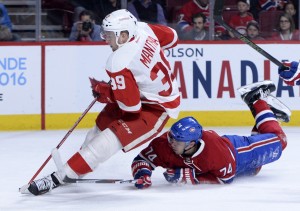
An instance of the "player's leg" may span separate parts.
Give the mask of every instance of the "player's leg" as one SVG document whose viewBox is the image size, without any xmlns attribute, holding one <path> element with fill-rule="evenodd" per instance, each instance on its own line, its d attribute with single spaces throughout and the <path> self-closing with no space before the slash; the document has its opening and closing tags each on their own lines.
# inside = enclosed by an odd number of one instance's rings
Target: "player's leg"
<svg viewBox="0 0 300 211">
<path fill-rule="evenodd" d="M 95 127 L 90 130 L 89 131 L 83 144 L 79 152 L 75 153 L 70 159 L 64 166 L 63 168 L 43 178 L 33 181 L 30 185 L 28 189 L 31 193 L 35 195 L 39 195 L 48 192 L 64 183 L 63 180 L 66 176 L 72 178 L 78 178 L 80 175 L 85 174 L 93 170 L 97 164 L 95 160 L 97 160 L 98 154 L 105 157 L 105 156 L 109 157 L 117 151 L 121 149 L 122 147 L 119 140 L 111 130 L 101 132 L 96 125 Z M 106 128 L 111 122 L 116 120 L 120 115 L 116 116 L 119 110 L 117 104 L 107 104 L 103 111 L 99 115 L 103 112 L 105 114 L 102 119 L 104 124 L 106 124 Z M 101 161 L 106 159 L 102 157 L 98 159 L 100 163 Z M 101 143 L 102 147 L 98 146 L 97 142 Z M 110 150 L 104 151 L 101 149 L 106 149 L 111 148 Z M 89 157 L 86 162 L 84 159 Z M 99 148 L 98 152 L 94 151 Z M 105 127 L 102 128 L 105 130 Z M 70 167 L 69 162 L 71 165 Z"/>
<path fill-rule="evenodd" d="M 116 115 L 119 110 L 109 109 L 105 109 L 100 114 L 97 120 L 97 125 L 103 129 L 105 129 L 100 133 L 91 132 L 94 137 L 82 148 L 70 158 L 64 166 L 63 170 L 54 173 L 44 178 L 35 181 L 30 184 L 29 191 L 36 195 L 43 194 L 60 185 L 63 184 L 63 178 L 67 177 L 72 178 L 77 178 L 86 174 L 94 170 L 98 164 L 105 161 L 121 149 L 122 149 L 126 152 L 138 146 L 155 137 L 163 128 L 169 118 L 166 112 L 162 108 L 151 105 L 145 105 L 139 115 L 130 115 L 122 117 L 122 119 L 116 119 L 120 115 Z M 107 130 L 104 128 L 106 123 Z M 113 115 L 109 113 L 113 111 Z"/>
<path fill-rule="evenodd" d="M 109 103 L 111 104 L 107 104 L 98 116 L 96 120 L 96 124 L 97 123 L 94 127 L 89 130 L 87 134 L 84 142 L 81 147 L 82 148 L 83 148 L 96 136 L 103 130 L 105 130 L 112 122 L 117 120 L 121 118 L 122 114 L 122 113 L 119 107 L 116 103 Z M 101 125 L 102 130 L 99 129 L 99 125 Z"/>
<path fill-rule="evenodd" d="M 229 139 L 234 146 L 236 150 L 236 162 L 237 160 L 236 176 L 247 175 L 256 175 L 260 170 L 262 166 L 275 161 L 280 158 L 282 152 L 282 148 L 281 141 L 277 135 L 270 133 L 265 134 L 260 134 L 247 137 L 246 136 L 228 135 L 224 136 Z"/>
<path fill-rule="evenodd" d="M 238 90 L 241 94 L 242 98 L 245 102 L 250 108 L 256 122 L 256 129 L 259 131 L 257 132 L 262 134 L 267 133 L 273 133 L 277 135 L 281 140 L 283 150 L 287 144 L 286 137 L 282 129 L 277 120 L 282 120 L 288 122 L 290 118 L 291 114 L 289 108 L 276 98 L 268 93 L 275 89 L 275 85 L 270 81 L 262 81 L 242 87 Z"/>
<path fill-rule="evenodd" d="M 247 105 L 248 105 L 252 112 L 255 117 L 255 114 L 252 106 L 255 101 L 264 97 L 266 101 L 275 115 L 278 120 L 286 122 L 289 122 L 291 113 L 289 109 L 281 102 L 276 98 L 269 94 L 272 92 L 276 89 L 275 85 L 272 81 L 268 80 L 264 81 L 262 81 L 240 87 L 238 90 L 241 95 L 242 98 Z"/>
<path fill-rule="evenodd" d="M 259 132 L 257 128 L 256 124 L 255 124 L 252 129 L 251 131 L 251 135 L 255 135 L 259 134 Z"/>
<path fill-rule="evenodd" d="M 285 134 L 276 119 L 289 120 L 291 112 L 284 104 L 274 97 L 269 94 L 276 89 L 272 81 L 262 81 L 264 82 L 259 82 L 242 87 L 239 90 L 243 99 L 249 107 L 255 119 L 255 125 L 254 129 L 261 135 L 254 135 L 249 137 L 233 136 L 227 136 L 234 145 L 237 150 L 237 174 L 250 175 L 255 175 L 261 170 L 261 166 L 279 159 L 282 151 L 287 145 Z"/>
<path fill-rule="evenodd" d="M 104 162 L 115 154 L 123 148 L 117 136 L 108 128 L 103 131 L 94 137 L 92 139 L 87 145 L 72 156 L 67 162 L 64 167 L 64 171 L 66 175 L 61 176 L 66 176 L 70 178 L 77 178 L 86 174 L 93 171 L 97 167 L 99 163 L 103 163 Z"/>
<path fill-rule="evenodd" d="M 52 190 L 52 189 L 64 184 L 63 180 L 65 177 L 74 178 L 78 178 L 92 171 L 96 168 L 98 164 L 104 162 L 111 157 L 120 150 L 122 149 L 122 145 L 116 135 L 109 129 L 106 129 L 100 133 L 92 138 L 86 146 L 82 148 L 71 157 L 63 167 L 62 169 L 55 172 L 48 176 L 41 179 L 36 180 L 31 183 L 28 189 L 32 194 L 37 195 L 43 194 Z"/>
<path fill-rule="evenodd" d="M 94 127 L 89 130 L 87 134 L 84 142 L 81 147 L 82 148 L 86 147 L 89 142 L 96 136 L 100 133 L 101 133 L 101 130 L 95 125 Z"/>
<path fill-rule="evenodd" d="M 119 119 L 110 123 L 109 127 L 116 135 L 119 139 L 123 147 L 123 151 L 126 152 L 141 145 L 157 136 L 159 132 L 161 132 L 163 128 L 168 121 L 169 117 L 165 110 L 161 107 L 157 105 L 143 104 L 141 112 L 138 114 L 132 114 L 126 115 Z M 104 126 L 102 121 L 97 121 L 97 125 L 101 130 Z M 103 119 L 103 118 L 107 114 L 103 113 L 99 116 L 99 120 Z"/>
<path fill-rule="evenodd" d="M 273 112 L 271 111 L 269 106 L 266 101 L 262 100 L 258 100 L 253 104 L 253 108 L 256 114 L 255 117 L 256 125 L 258 130 L 260 134 L 271 133 L 276 134 L 279 138 L 281 142 L 283 150 L 284 149 L 285 149 L 287 145 L 287 139 L 285 134 L 282 129 Z"/>
<path fill-rule="evenodd" d="M 97 122 L 98 127 L 104 128 L 103 122 L 106 122 L 108 128 L 103 130 L 102 132 L 93 137 L 91 141 L 68 161 L 64 169 L 67 177 L 74 178 L 81 176 L 93 171 L 99 163 L 103 163 L 121 149 L 126 152 L 138 146 L 155 137 L 162 129 L 168 120 L 168 116 L 164 110 L 160 107 L 143 105 L 141 112 L 137 115 L 126 115 L 122 116 L 122 119 L 114 119 L 109 123 L 107 115 L 110 116 L 106 111 L 101 113 L 98 119 L 106 121 Z"/>
</svg>

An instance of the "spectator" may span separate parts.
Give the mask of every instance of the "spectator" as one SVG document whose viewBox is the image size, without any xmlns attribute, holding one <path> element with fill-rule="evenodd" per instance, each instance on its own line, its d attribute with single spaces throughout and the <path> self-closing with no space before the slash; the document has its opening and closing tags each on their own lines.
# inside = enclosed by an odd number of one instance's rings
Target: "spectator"
<svg viewBox="0 0 300 211">
<path fill-rule="evenodd" d="M 204 25 L 206 21 L 206 16 L 202 13 L 198 13 L 193 16 L 193 30 L 190 31 L 184 34 L 183 35 L 181 38 L 183 40 L 209 40 L 208 32 L 204 27 Z"/>
<path fill-rule="evenodd" d="M 95 22 L 100 24 L 105 17 L 105 16 L 116 10 L 121 9 L 121 5 L 120 0 L 76 0 L 72 2 L 75 8 L 74 11 L 74 22 L 80 21 L 79 20 L 79 14 L 84 10 L 89 10 L 94 12 L 95 16 Z"/>
<path fill-rule="evenodd" d="M 241 34 L 244 35 L 246 34 L 246 28 L 249 21 L 255 20 L 250 12 L 248 12 L 250 8 L 250 0 L 238 0 L 237 3 L 238 14 L 231 16 L 229 23 L 230 26 Z M 229 32 L 230 37 L 233 38 L 235 37 L 233 33 Z"/>
<path fill-rule="evenodd" d="M 192 30 L 193 28 L 193 15 L 194 15 L 201 12 L 202 13 L 206 16 L 206 20 L 205 27 L 207 30 L 209 26 L 209 0 L 190 0 L 190 1 L 183 5 L 183 7 L 179 10 L 178 14 L 179 14 L 178 18 L 177 29 L 181 34 L 186 33 Z M 221 36 L 224 31 L 225 33 L 225 31 L 224 27 L 217 25 L 215 27 L 215 31 L 217 36 Z"/>
<path fill-rule="evenodd" d="M 151 0 L 132 0 L 132 1 L 128 3 L 127 8 L 136 18 L 137 16 L 138 21 L 141 21 L 149 23 L 157 23 L 163 25 L 167 25 L 167 23 L 162 6 L 158 3 L 156 3 Z"/>
<path fill-rule="evenodd" d="M 259 5 L 261 8 L 261 10 L 271 11 L 274 10 L 283 10 L 285 5 L 287 1 L 285 0 L 259 0 Z"/>
<path fill-rule="evenodd" d="M 98 41 L 102 40 L 100 37 L 101 26 L 96 24 L 95 23 L 94 19 L 93 14 L 91 11 L 85 10 L 80 13 L 79 18 L 80 21 L 76 22 L 72 27 L 71 33 L 69 39 L 71 41 Z"/>
<path fill-rule="evenodd" d="M 97 9 L 97 13 L 101 18 L 101 23 L 103 18 L 104 19 L 106 16 L 114 11 L 121 9 L 121 4 L 120 0 L 104 0 L 100 1 L 101 3 L 101 7 Z"/>
<path fill-rule="evenodd" d="M 251 40 L 264 40 L 264 38 L 260 36 L 259 28 L 259 24 L 255 21 L 254 20 L 249 22 L 248 22 L 246 30 L 246 37 Z"/>
<path fill-rule="evenodd" d="M 259 5 L 259 0 L 250 0 L 250 10 L 249 10 L 250 12 L 253 16 L 256 21 L 258 21 L 259 17 L 259 13 L 261 10 L 261 9 Z"/>
<path fill-rule="evenodd" d="M 293 20 L 292 16 L 286 13 L 284 13 L 280 15 L 278 25 L 278 32 L 273 33 L 272 38 L 274 40 L 299 40 L 299 31 L 295 29 L 295 24 Z"/>
<path fill-rule="evenodd" d="M 1 2 L 0 4 L 0 25 L 2 25 L 7 26 L 10 31 L 12 30 L 12 24 L 7 11 L 5 7 Z"/>
<path fill-rule="evenodd" d="M 8 27 L 4 25 L 0 25 L 0 41 L 13 41 L 13 35 Z"/>
<path fill-rule="evenodd" d="M 87 10 L 94 12 L 95 15 L 96 13 L 97 12 L 93 9 L 95 8 L 98 1 L 94 0 L 71 0 L 70 2 L 74 12 L 73 15 L 73 21 L 74 23 L 80 21 L 79 16 L 82 11 Z M 57 0 L 60 1 L 65 1 L 63 0 Z"/>
<path fill-rule="evenodd" d="M 298 22 L 298 17 L 296 15 L 297 11 L 296 13 L 296 9 L 294 3 L 290 1 L 291 2 L 289 2 L 285 5 L 284 12 L 290 14 L 293 18 L 295 24 L 295 28 L 298 29 L 299 21 Z"/>
</svg>

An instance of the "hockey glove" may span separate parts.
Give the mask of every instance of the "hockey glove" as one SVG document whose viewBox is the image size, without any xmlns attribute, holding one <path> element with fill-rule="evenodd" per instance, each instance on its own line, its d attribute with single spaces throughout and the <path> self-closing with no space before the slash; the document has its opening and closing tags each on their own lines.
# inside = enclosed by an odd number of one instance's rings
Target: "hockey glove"
<svg viewBox="0 0 300 211">
<path fill-rule="evenodd" d="M 97 101 L 101 102 L 102 103 L 111 103 L 115 102 L 115 100 L 113 94 L 112 89 L 110 84 L 103 81 L 100 82 L 93 78 L 89 78 L 91 83 L 91 87 L 92 89 L 93 95 L 96 99 L 97 96 Z"/>
<path fill-rule="evenodd" d="M 292 86 L 296 85 L 300 85 L 300 71 L 299 62 L 294 61 L 290 63 L 285 63 L 283 64 L 289 68 L 286 70 L 284 70 L 281 66 L 278 70 L 279 75 L 287 85 Z"/>
<path fill-rule="evenodd" d="M 199 184 L 199 182 L 196 177 L 194 169 L 190 168 L 180 168 L 176 169 L 168 169 L 163 173 L 166 180 L 171 183 L 176 183 L 191 184 L 196 185 L 194 184 Z"/>
<path fill-rule="evenodd" d="M 133 162 L 131 168 L 132 166 L 132 172 L 134 179 L 137 179 L 137 182 L 135 183 L 135 187 L 139 189 L 144 189 L 149 187 L 152 185 L 151 178 L 152 171 L 150 166 L 146 161 L 142 161 L 138 160 Z"/>
</svg>

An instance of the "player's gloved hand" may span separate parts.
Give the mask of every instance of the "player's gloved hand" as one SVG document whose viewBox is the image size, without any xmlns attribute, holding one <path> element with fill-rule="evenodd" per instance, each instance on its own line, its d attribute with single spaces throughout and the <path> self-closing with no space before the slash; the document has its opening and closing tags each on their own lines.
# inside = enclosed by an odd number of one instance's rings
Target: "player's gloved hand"
<svg viewBox="0 0 300 211">
<path fill-rule="evenodd" d="M 111 103 L 115 102 L 115 100 L 113 94 L 112 89 L 110 84 L 103 81 L 97 81 L 97 80 L 93 78 L 89 78 L 91 83 L 91 87 L 92 89 L 93 95 L 96 99 L 97 96 L 97 101 L 101 102 L 102 103 Z"/>
<path fill-rule="evenodd" d="M 299 62 L 294 61 L 290 63 L 284 63 L 285 66 L 289 68 L 281 67 L 279 67 L 278 71 L 280 78 L 282 78 L 285 83 L 290 86 L 299 85 L 300 85 L 300 71 Z"/>
<path fill-rule="evenodd" d="M 145 161 L 134 161 L 132 164 L 132 173 L 135 180 L 136 178 L 137 182 L 135 183 L 135 187 L 139 189 L 144 189 L 150 187 L 152 184 L 151 179 L 151 175 L 152 173 L 150 165 Z"/>
<path fill-rule="evenodd" d="M 135 185 L 136 188 L 140 189 L 144 189 L 150 187 L 152 185 L 151 178 L 149 175 L 145 175 L 140 177 L 139 177 L 136 182 Z"/>
<path fill-rule="evenodd" d="M 194 184 L 199 184 L 199 182 L 196 177 L 194 169 L 190 168 L 179 168 L 175 169 L 168 169 L 163 173 L 166 180 L 171 183 L 176 183 L 191 184 L 196 185 Z"/>
</svg>

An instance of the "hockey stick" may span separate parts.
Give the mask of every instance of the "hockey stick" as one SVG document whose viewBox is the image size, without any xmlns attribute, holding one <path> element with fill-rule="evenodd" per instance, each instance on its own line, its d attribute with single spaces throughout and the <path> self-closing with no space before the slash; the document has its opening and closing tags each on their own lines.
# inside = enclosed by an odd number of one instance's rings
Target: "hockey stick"
<svg viewBox="0 0 300 211">
<path fill-rule="evenodd" d="M 253 42 L 243 35 L 225 23 L 222 16 L 224 1 L 225 0 L 215 0 L 214 11 L 214 17 L 215 21 L 225 28 L 225 29 L 234 34 L 235 38 L 236 37 L 247 44 L 262 55 L 267 58 L 272 62 L 282 69 L 282 70 L 287 69 L 289 68 L 285 66 L 279 61 L 261 48 Z"/>
<path fill-rule="evenodd" d="M 63 181 L 66 183 L 100 183 L 104 184 L 113 183 L 118 184 L 131 183 L 135 183 L 141 179 L 133 180 L 116 179 L 73 179 L 66 177 Z"/>
<path fill-rule="evenodd" d="M 65 177 L 63 181 L 66 183 L 120 183 L 118 184 L 127 183 L 134 183 L 140 180 L 136 179 L 138 180 L 132 180 L 114 179 L 73 179 L 66 177 Z M 61 159 L 60 154 L 58 151 L 58 149 L 54 148 L 52 151 L 52 157 L 56 166 L 58 170 L 62 170 L 63 168 L 63 163 Z M 140 182 L 142 182 L 141 180 Z"/>
<path fill-rule="evenodd" d="M 66 184 L 74 184 L 85 183 L 96 184 L 94 183 L 101 184 L 99 183 L 104 184 L 132 184 L 138 182 L 136 183 L 142 184 L 143 182 L 143 180 L 141 179 L 132 180 L 116 179 L 72 179 L 67 177 L 62 181 Z M 20 188 L 19 187 L 19 192 L 22 194 L 28 194 L 30 193 L 28 189 L 29 188 L 29 184 L 27 184 Z"/>
<path fill-rule="evenodd" d="M 90 110 L 97 100 L 97 98 L 95 98 L 90 104 L 87 108 L 81 115 L 79 118 L 72 127 L 67 133 L 56 147 L 56 149 L 59 149 L 61 146 L 72 132 L 88 112 Z M 33 181 L 42 170 L 49 161 L 51 159 L 52 155 L 53 154 L 50 154 L 43 164 L 42 164 L 38 170 L 31 179 L 28 183 L 28 185 Z"/>
<path fill-rule="evenodd" d="M 143 183 L 143 180 L 141 179 L 132 180 L 116 179 L 72 179 L 67 177 L 63 180 L 65 184 L 76 184 L 83 183 L 87 184 L 88 183 L 93 184 L 97 183 L 98 184 L 132 184 L 137 182 L 141 184 Z M 19 191 L 22 194 L 28 194 L 30 193 L 28 189 L 29 185 L 30 184 L 27 184 L 20 188 Z"/>
</svg>

